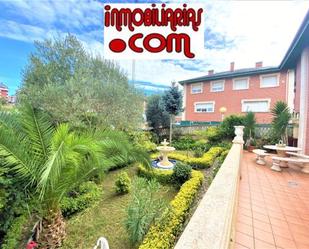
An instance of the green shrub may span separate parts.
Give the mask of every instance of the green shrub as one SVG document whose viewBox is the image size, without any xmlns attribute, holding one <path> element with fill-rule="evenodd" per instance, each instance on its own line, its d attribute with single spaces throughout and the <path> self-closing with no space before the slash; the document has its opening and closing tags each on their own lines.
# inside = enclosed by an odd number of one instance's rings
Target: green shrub
<svg viewBox="0 0 309 249">
<path fill-rule="evenodd" d="M 172 182 L 172 180 L 173 170 L 168 170 L 156 169 L 150 168 L 152 169 L 146 169 L 143 165 L 139 165 L 138 168 L 138 175 L 142 177 L 144 177 L 150 180 L 152 179 L 156 179 L 159 182 L 163 184 L 167 184 Z"/>
<path fill-rule="evenodd" d="M 132 245 L 134 245 L 141 242 L 144 236 L 147 232 L 151 224 L 154 220 L 157 215 L 161 212 L 164 207 L 163 201 L 158 197 L 154 194 L 160 191 L 160 184 L 154 179 L 149 181 L 144 178 L 138 178 L 134 181 L 132 195 L 132 199 L 128 206 L 127 211 L 127 217 L 125 221 L 125 225 L 128 232 L 130 241 Z"/>
<path fill-rule="evenodd" d="M 244 137 L 245 141 L 249 141 L 248 142 L 255 137 L 256 122 L 256 118 L 254 113 L 250 111 L 245 115 L 244 120 L 244 124 L 245 128 L 244 129 Z"/>
<path fill-rule="evenodd" d="M 204 152 L 204 153 L 208 151 L 211 147 L 211 143 L 210 145 L 206 139 L 200 139 L 198 140 L 197 140 L 193 148 L 193 150 L 198 150 L 198 149 Z"/>
<path fill-rule="evenodd" d="M 21 239 L 24 226 L 27 224 L 28 220 L 26 215 L 22 215 L 14 219 L 4 238 L 3 243 L 1 246 L 2 249 L 9 249 L 18 248 L 18 246 L 20 242 Z"/>
<path fill-rule="evenodd" d="M 187 164 L 181 162 L 177 162 L 173 170 L 173 180 L 177 185 L 181 185 L 189 179 L 190 179 L 192 170 L 191 166 Z"/>
<path fill-rule="evenodd" d="M 204 132 L 204 134 L 206 138 L 209 142 L 213 144 L 218 142 L 222 140 L 223 136 L 222 137 L 222 132 L 220 128 L 216 126 L 210 126 L 212 127 L 208 127 Z"/>
<path fill-rule="evenodd" d="M 221 147 L 227 150 L 229 150 L 232 146 L 232 142 L 228 141 L 223 141 L 219 143 L 217 143 L 216 147 Z"/>
<path fill-rule="evenodd" d="M 188 216 L 191 206 L 194 200 L 203 181 L 204 176 L 201 172 L 195 171 L 193 169 L 191 179 L 185 182 L 182 186 L 180 190 L 173 200 L 170 203 L 170 207 L 165 210 L 161 219 L 151 226 L 145 238 L 139 248 L 140 249 L 170 249 L 174 247 L 174 244 L 177 237 L 182 230 L 184 222 Z"/>
<path fill-rule="evenodd" d="M 175 152 L 169 154 L 169 156 L 170 158 L 184 162 L 192 166 L 192 168 L 207 168 L 211 167 L 214 162 L 214 161 L 221 153 L 224 149 L 225 148 L 219 147 L 212 147 L 208 152 L 204 153 L 202 157 L 197 158 L 193 157 L 189 157 L 185 155 Z"/>
<path fill-rule="evenodd" d="M 205 153 L 203 149 L 199 148 L 196 148 L 194 151 L 194 157 L 202 157 L 204 153 Z"/>
<path fill-rule="evenodd" d="M 101 189 L 98 185 L 91 181 L 87 181 L 89 182 L 82 183 L 79 187 L 79 188 L 74 191 L 70 192 L 68 196 L 64 197 L 62 201 L 61 202 L 61 208 L 62 214 L 66 217 L 68 217 L 89 207 L 97 201 L 99 200 L 102 194 L 102 190 Z"/>
<path fill-rule="evenodd" d="M 220 163 L 223 163 L 225 159 L 229 152 L 229 149 L 223 151 L 218 159 Z"/>
<path fill-rule="evenodd" d="M 15 224 L 22 218 L 17 218 L 24 215 L 25 210 L 32 210 L 32 203 L 34 200 L 30 201 L 28 197 L 23 188 L 24 187 L 18 179 L 6 169 L 2 168 L 2 163 L 0 158 L 0 246 L 5 236 L 10 242 L 12 240 L 13 232 Z M 19 235 L 16 231 L 16 239 Z M 6 248 L 18 248 L 16 247 L 8 247 Z M 11 245 L 11 242 L 7 243 Z M 7 233 L 11 233 L 10 235 Z"/>
<path fill-rule="evenodd" d="M 156 151 L 157 144 L 156 146 L 156 144 L 152 142 L 152 137 L 151 133 L 142 131 L 135 131 L 129 133 L 130 140 L 132 141 L 135 146 L 145 149 L 147 152 L 151 152 Z"/>
<path fill-rule="evenodd" d="M 196 142 L 192 137 L 188 136 L 185 136 L 183 137 L 178 140 L 173 141 L 173 142 L 172 146 L 176 148 L 176 150 L 190 150 L 194 149 L 195 145 L 196 147 Z"/>
<path fill-rule="evenodd" d="M 129 192 L 131 187 L 131 180 L 126 172 L 121 172 L 117 177 L 116 182 L 115 180 L 115 185 L 116 193 L 120 194 L 124 194 Z"/>
<path fill-rule="evenodd" d="M 288 139 L 288 135 L 287 130 L 289 123 L 292 117 L 290 108 L 289 107 L 286 102 L 282 101 L 277 101 L 271 111 L 273 117 L 272 120 L 272 125 L 273 137 L 277 139 L 277 141 L 281 140 L 286 144 Z"/>
<path fill-rule="evenodd" d="M 245 117 L 244 116 L 236 115 L 230 115 L 224 119 L 219 128 L 222 136 L 222 138 L 229 139 L 233 139 L 235 136 L 235 130 L 234 126 L 244 125 L 245 119 Z"/>
</svg>

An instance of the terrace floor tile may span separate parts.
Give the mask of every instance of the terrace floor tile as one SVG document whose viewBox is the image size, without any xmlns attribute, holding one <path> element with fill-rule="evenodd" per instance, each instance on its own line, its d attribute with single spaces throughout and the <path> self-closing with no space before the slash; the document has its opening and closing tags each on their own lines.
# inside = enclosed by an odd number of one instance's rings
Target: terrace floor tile
<svg viewBox="0 0 309 249">
<path fill-rule="evenodd" d="M 268 157 L 266 166 L 257 165 L 255 161 L 256 156 L 252 153 L 244 151 L 243 159 L 241 169 L 241 177 L 239 189 L 236 230 L 234 249 L 309 249 L 309 175 L 303 173 L 296 167 L 283 168 L 281 172 L 275 172 L 270 169 L 272 160 Z"/>
</svg>

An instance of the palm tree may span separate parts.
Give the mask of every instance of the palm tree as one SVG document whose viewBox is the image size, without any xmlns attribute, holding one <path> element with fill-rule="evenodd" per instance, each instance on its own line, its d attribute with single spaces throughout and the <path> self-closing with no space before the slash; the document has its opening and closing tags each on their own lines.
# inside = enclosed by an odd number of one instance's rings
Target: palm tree
<svg viewBox="0 0 309 249">
<path fill-rule="evenodd" d="M 246 146 L 250 146 L 254 140 L 253 138 L 254 138 L 256 122 L 255 114 L 253 112 L 249 112 L 245 115 L 244 119 L 245 131 L 245 135 L 247 139 L 246 144 Z"/>
<path fill-rule="evenodd" d="M 41 111 L 37 110 L 27 104 L 24 108 L 20 109 L 18 113 L 12 113 L 4 112 L 0 113 L 0 158 L 4 161 L 4 166 L 11 170 L 15 176 L 19 178 L 24 187 L 34 194 L 39 199 L 42 206 L 42 230 L 40 236 L 39 243 L 42 248 L 56 248 L 60 246 L 65 236 L 65 225 L 60 208 L 60 203 L 63 197 L 71 190 L 75 188 L 82 182 L 91 177 L 99 171 L 103 171 L 115 163 L 123 163 L 128 159 L 128 155 L 123 153 L 123 149 L 120 143 L 114 140 L 110 134 L 110 139 L 104 139 L 104 134 L 101 140 L 95 138 L 94 134 L 78 134 L 70 130 L 68 125 L 64 124 L 54 127 L 50 121 L 48 116 Z M 137 156 L 131 160 L 139 160 Z M 141 157 L 144 161 L 148 161 L 145 158 Z"/>
<path fill-rule="evenodd" d="M 287 143 L 287 128 L 290 120 L 292 116 L 289 108 L 286 103 L 282 101 L 279 101 L 275 103 L 275 105 L 271 111 L 271 112 L 273 116 L 272 124 L 272 128 L 273 132 L 277 139 L 282 139 L 283 143 Z"/>
</svg>

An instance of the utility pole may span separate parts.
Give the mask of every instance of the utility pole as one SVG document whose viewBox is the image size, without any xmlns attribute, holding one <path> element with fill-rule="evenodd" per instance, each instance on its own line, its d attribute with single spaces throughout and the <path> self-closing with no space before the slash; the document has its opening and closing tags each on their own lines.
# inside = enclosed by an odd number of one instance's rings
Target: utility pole
<svg viewBox="0 0 309 249">
<path fill-rule="evenodd" d="M 135 81 L 135 61 L 133 58 L 132 63 L 132 83 L 134 87 Z"/>
</svg>

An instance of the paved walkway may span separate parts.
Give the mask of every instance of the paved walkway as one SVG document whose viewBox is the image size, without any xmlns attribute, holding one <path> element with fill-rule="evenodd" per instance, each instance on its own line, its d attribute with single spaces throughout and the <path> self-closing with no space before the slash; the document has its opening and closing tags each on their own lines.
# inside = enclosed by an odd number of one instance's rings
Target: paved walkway
<svg viewBox="0 0 309 249">
<path fill-rule="evenodd" d="M 271 162 L 269 157 L 266 167 L 255 164 L 255 157 L 253 153 L 244 152 L 243 164 L 241 170 L 242 178 L 240 182 L 239 199 L 236 229 L 236 238 L 235 249 L 296 249 L 309 249 L 309 175 L 300 172 L 299 167 L 285 169 L 281 172 L 275 172 L 270 170 Z"/>
</svg>

